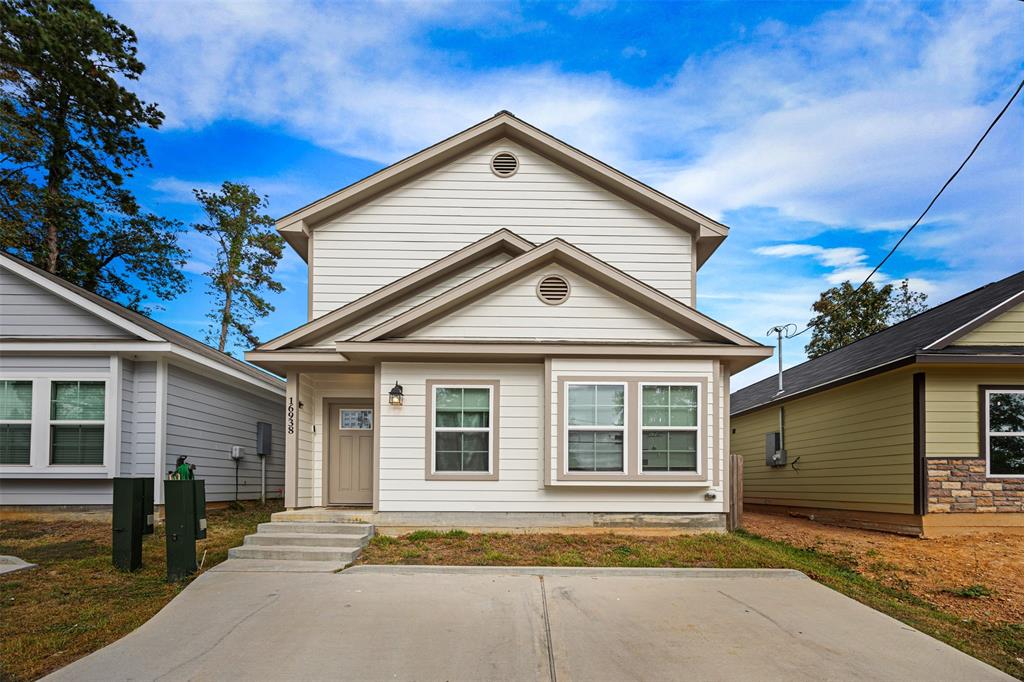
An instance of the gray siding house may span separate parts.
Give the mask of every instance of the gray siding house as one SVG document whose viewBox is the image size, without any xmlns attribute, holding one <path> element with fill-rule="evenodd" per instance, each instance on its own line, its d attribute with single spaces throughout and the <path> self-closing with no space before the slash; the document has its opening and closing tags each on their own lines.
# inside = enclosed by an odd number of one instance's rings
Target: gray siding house
<svg viewBox="0 0 1024 682">
<path fill-rule="evenodd" d="M 7 254 L 0 254 L 0 505 L 82 506 L 111 504 L 112 477 L 154 477 L 156 504 L 162 503 L 161 483 L 179 455 L 187 455 L 205 482 L 209 502 L 235 500 L 235 463 L 230 456 L 234 445 L 244 448 L 238 469 L 238 499 L 259 499 L 261 492 L 261 472 L 265 467 L 265 489 L 267 497 L 282 497 L 284 484 L 284 381 L 117 304 L 82 289 Z M 263 463 L 256 452 L 258 423 L 270 424 L 271 450 Z"/>
</svg>

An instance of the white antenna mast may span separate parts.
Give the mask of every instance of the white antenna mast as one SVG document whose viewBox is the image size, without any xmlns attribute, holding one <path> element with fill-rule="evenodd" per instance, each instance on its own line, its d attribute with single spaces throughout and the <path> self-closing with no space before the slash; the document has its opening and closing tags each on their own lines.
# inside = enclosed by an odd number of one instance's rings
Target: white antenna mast
<svg viewBox="0 0 1024 682">
<path fill-rule="evenodd" d="M 777 395 L 783 392 L 782 341 L 783 338 L 792 338 L 795 334 L 798 328 L 795 324 L 790 323 L 783 325 L 778 325 L 770 329 L 766 332 L 766 336 L 776 335 L 778 344 L 777 348 L 778 356 L 778 388 Z"/>
</svg>

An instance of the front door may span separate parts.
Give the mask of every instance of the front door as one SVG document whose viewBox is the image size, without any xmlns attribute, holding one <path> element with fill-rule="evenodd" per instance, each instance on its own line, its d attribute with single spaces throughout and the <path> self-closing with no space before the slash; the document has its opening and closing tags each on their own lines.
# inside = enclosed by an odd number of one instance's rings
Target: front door
<svg viewBox="0 0 1024 682">
<path fill-rule="evenodd" d="M 373 497 L 373 411 L 371 403 L 359 404 L 348 402 L 343 404 L 328 403 L 327 408 L 329 412 L 326 463 L 326 497 L 328 505 L 371 505 Z"/>
</svg>

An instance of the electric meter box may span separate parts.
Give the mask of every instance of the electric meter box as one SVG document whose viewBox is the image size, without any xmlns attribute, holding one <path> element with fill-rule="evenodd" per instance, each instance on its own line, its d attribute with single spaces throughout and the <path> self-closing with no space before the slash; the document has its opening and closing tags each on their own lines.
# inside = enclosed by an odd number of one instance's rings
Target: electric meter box
<svg viewBox="0 0 1024 682">
<path fill-rule="evenodd" d="M 765 434 L 765 462 L 768 467 L 781 467 L 787 465 L 787 453 L 782 447 L 782 440 L 780 432 L 770 432 Z"/>
</svg>

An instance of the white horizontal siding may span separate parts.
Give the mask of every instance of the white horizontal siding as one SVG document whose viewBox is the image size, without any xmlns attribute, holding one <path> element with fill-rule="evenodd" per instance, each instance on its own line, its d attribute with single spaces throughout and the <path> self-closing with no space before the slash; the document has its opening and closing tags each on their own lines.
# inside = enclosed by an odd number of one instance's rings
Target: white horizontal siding
<svg viewBox="0 0 1024 682">
<path fill-rule="evenodd" d="M 265 457 L 267 497 L 280 497 L 283 491 L 284 477 L 284 399 L 269 393 L 262 397 L 237 387 L 196 374 L 175 366 L 168 366 L 167 382 L 166 467 L 172 468 L 178 456 L 185 455 L 197 466 L 197 477 L 206 480 L 206 496 L 209 501 L 230 500 L 235 498 L 235 465 L 230 456 L 232 446 L 242 446 L 246 452 L 239 465 L 238 499 L 259 499 L 261 462 L 255 452 L 258 421 L 272 424 L 272 454 Z"/>
<path fill-rule="evenodd" d="M 26 375 L 72 377 L 79 375 L 83 377 L 98 375 L 107 376 L 110 371 L 110 355 L 78 356 L 52 355 L 15 355 L 7 353 L 0 356 L 0 373 L 11 376 Z"/>
<path fill-rule="evenodd" d="M 334 348 L 335 340 L 345 340 L 350 339 L 375 326 L 406 312 L 414 307 L 432 299 L 476 276 L 480 275 L 509 260 L 511 256 L 504 254 L 496 254 L 441 281 L 429 288 L 408 297 L 400 302 L 362 320 L 316 345 Z"/>
<path fill-rule="evenodd" d="M 132 471 L 135 476 L 153 476 L 155 463 L 156 393 L 156 362 L 134 362 L 132 452 Z"/>
<path fill-rule="evenodd" d="M 617 340 L 671 341 L 694 340 L 694 336 L 680 329 L 561 267 L 552 266 L 530 274 L 410 334 L 410 338 L 442 340 L 485 339 L 588 340 L 612 341 Z M 544 277 L 553 274 L 563 276 L 570 284 L 570 296 L 563 304 L 551 305 L 541 302 L 536 293 L 537 283 Z"/>
<path fill-rule="evenodd" d="M 380 511 L 491 511 L 514 512 L 721 512 L 721 499 L 709 503 L 702 498 L 706 488 L 653 489 L 598 487 L 557 488 L 545 487 L 543 479 L 543 366 L 530 364 L 383 363 L 380 393 L 377 400 L 381 424 L 379 506 Z M 499 481 L 424 481 L 426 442 L 425 386 L 428 380 L 488 379 L 500 381 L 500 422 Z M 576 374 L 622 371 L 629 361 L 588 360 L 575 367 L 569 365 L 564 368 Z M 626 371 L 648 375 L 658 371 L 676 375 L 696 371 L 696 365 L 676 362 L 669 368 L 663 363 L 629 366 Z M 387 404 L 387 392 L 396 380 L 404 386 L 405 405 L 395 408 Z M 710 370 L 710 363 L 701 368 Z"/>
<path fill-rule="evenodd" d="M 7 338 L 50 338 L 61 339 L 84 338 L 132 338 L 131 334 L 25 279 L 13 273 L 0 264 L 0 336 Z"/>
<path fill-rule="evenodd" d="M 690 235 L 638 207 L 510 141 L 502 140 L 488 145 L 370 201 L 315 229 L 313 255 L 313 317 L 320 316 L 505 227 L 538 244 L 559 237 L 679 300 L 690 302 L 692 249 Z M 520 159 L 520 170 L 511 178 L 498 178 L 489 169 L 489 159 L 498 150 L 512 150 Z"/>
<path fill-rule="evenodd" d="M 108 479 L 81 480 L 67 479 L 8 479 L 0 478 L 0 505 L 112 505 L 112 482 Z"/>
</svg>

